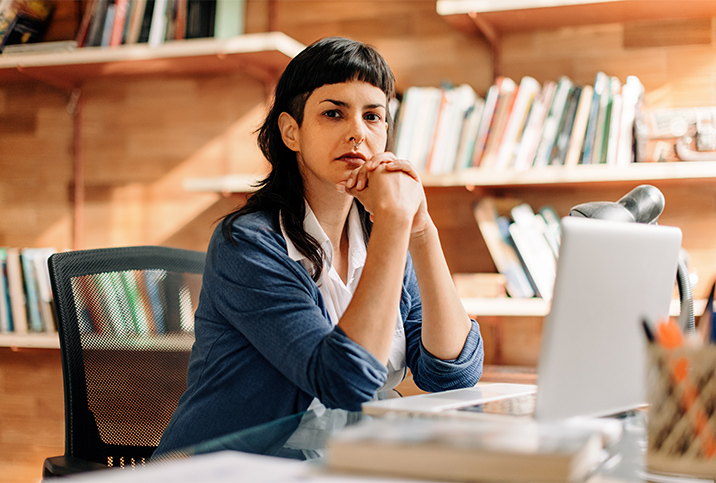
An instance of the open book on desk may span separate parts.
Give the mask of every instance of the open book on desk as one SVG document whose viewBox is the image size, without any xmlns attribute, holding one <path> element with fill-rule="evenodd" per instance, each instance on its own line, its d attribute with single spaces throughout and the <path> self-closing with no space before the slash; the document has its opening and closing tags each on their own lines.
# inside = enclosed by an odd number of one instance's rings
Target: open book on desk
<svg viewBox="0 0 716 483">
<path fill-rule="evenodd" d="M 330 438 L 326 451 L 325 463 L 329 470 L 377 475 L 453 481 L 577 481 L 585 479 L 602 461 L 603 438 L 594 425 L 576 420 L 556 422 L 507 422 L 398 417 L 379 419 L 370 419 L 344 429 Z"/>
</svg>

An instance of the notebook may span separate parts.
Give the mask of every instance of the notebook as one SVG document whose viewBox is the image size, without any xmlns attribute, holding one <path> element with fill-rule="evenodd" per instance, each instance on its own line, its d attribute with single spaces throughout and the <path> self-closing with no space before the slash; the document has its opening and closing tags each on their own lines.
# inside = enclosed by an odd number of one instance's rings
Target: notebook
<svg viewBox="0 0 716 483">
<path fill-rule="evenodd" d="M 363 405 L 363 413 L 375 415 L 397 412 L 420 414 L 477 414 L 481 413 L 526 414 L 541 420 L 563 419 L 575 416 L 606 416 L 630 410 L 646 404 L 645 377 L 646 342 L 641 321 L 645 318 L 653 322 L 667 317 L 676 279 L 678 258 L 681 242 L 681 230 L 672 227 L 571 217 L 561 219 L 561 242 L 550 312 L 544 319 L 538 368 L 538 386 L 517 384 L 487 384 L 469 388 L 369 402 Z"/>
</svg>

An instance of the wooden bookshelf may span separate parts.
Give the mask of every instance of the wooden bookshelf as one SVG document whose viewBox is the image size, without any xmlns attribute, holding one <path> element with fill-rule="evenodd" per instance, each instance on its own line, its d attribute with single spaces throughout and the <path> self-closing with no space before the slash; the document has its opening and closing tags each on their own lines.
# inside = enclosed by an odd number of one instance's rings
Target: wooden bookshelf
<svg viewBox="0 0 716 483">
<path fill-rule="evenodd" d="M 124 45 L 113 48 L 93 47 L 78 48 L 70 51 L 11 54 L 0 55 L 0 83 L 25 82 L 28 77 L 63 88 L 76 88 L 87 80 L 123 76 L 143 76 L 160 74 L 179 75 L 204 74 L 223 74 L 243 69 L 259 78 L 271 82 L 275 81 L 292 57 L 303 49 L 303 45 L 280 32 L 270 32 L 244 35 L 227 39 L 193 39 L 167 42 L 153 48 L 146 44 Z"/>
<path fill-rule="evenodd" d="M 716 16 L 716 2 L 699 0 L 608 0 L 604 1 L 580 0 L 438 0 L 436 6 L 437 12 L 461 30 L 471 33 L 477 33 L 487 29 L 498 35 L 509 32 L 551 29 L 569 26 L 693 18 L 707 18 Z"/>
<path fill-rule="evenodd" d="M 470 35 L 482 35 L 492 47 L 493 76 L 501 75 L 503 71 L 502 36 L 511 33 L 613 23 L 635 23 L 653 21 L 671 21 L 675 19 L 706 19 L 716 16 L 716 2 L 700 0 L 609 0 L 603 1 L 575 0 L 438 0 L 436 6 L 437 13 L 442 16 L 457 29 Z"/>
</svg>

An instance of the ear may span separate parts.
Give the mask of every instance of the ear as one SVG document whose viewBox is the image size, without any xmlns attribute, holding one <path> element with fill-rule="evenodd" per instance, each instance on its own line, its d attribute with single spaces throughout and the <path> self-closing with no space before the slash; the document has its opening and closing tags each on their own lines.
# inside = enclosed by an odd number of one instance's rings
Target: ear
<svg viewBox="0 0 716 483">
<path fill-rule="evenodd" d="M 292 116 L 286 112 L 282 112 L 279 116 L 278 121 L 278 126 L 281 133 L 282 139 L 286 146 L 291 150 L 295 152 L 299 152 L 299 139 L 298 124 Z"/>
</svg>

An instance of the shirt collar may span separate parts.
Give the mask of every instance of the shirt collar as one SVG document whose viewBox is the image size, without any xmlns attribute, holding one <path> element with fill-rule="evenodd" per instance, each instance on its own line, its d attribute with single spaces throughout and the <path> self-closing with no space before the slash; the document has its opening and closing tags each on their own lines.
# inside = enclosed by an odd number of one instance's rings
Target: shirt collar
<svg viewBox="0 0 716 483">
<path fill-rule="evenodd" d="M 348 231 L 350 271 L 363 266 L 366 254 L 366 249 L 360 217 L 354 202 L 348 216 Z M 304 230 L 315 239 L 324 251 L 324 266 L 331 267 L 333 256 L 333 248 L 331 243 L 317 219 L 309 204 L 305 202 Z M 296 247 L 287 234 L 285 230 L 282 215 L 280 218 L 280 226 L 282 234 L 286 242 L 288 255 L 292 260 L 302 262 L 307 261 L 307 259 Z"/>
</svg>

